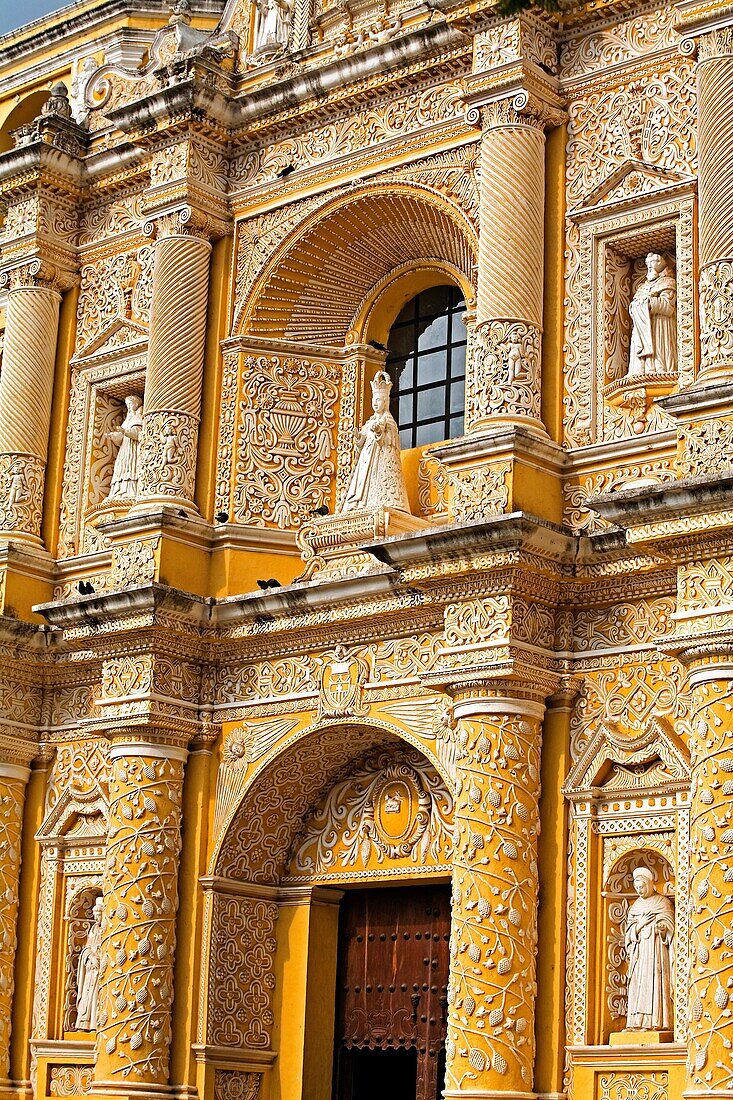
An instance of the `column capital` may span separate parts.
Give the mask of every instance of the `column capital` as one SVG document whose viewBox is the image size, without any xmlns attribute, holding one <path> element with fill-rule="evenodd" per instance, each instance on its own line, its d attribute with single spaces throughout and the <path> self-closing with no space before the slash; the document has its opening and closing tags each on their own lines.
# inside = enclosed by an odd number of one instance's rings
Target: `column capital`
<svg viewBox="0 0 733 1100">
<path fill-rule="evenodd" d="M 143 227 L 145 235 L 159 241 L 176 238 L 198 241 L 210 248 L 212 241 L 231 234 L 233 230 L 232 223 L 209 212 L 188 204 L 182 204 L 174 210 L 168 210 L 163 213 L 152 215 Z"/>
<path fill-rule="evenodd" d="M 50 293 L 60 300 L 62 292 L 76 284 L 78 280 L 76 273 L 64 264 L 45 257 L 30 256 L 6 268 L 0 275 L 0 286 L 7 287 L 10 294 L 17 291 L 34 290 Z"/>
<path fill-rule="evenodd" d="M 545 701 L 557 691 L 562 679 L 556 671 L 531 666 L 515 659 L 509 667 L 503 666 L 485 667 L 477 664 L 454 668 L 440 665 L 433 670 L 421 676 L 421 682 L 426 686 L 440 689 L 453 698 L 457 718 L 459 708 L 476 708 L 473 713 L 497 714 L 506 713 L 521 713 L 541 718 L 545 709 Z M 504 705 L 511 708 L 506 711 L 501 710 Z"/>
</svg>

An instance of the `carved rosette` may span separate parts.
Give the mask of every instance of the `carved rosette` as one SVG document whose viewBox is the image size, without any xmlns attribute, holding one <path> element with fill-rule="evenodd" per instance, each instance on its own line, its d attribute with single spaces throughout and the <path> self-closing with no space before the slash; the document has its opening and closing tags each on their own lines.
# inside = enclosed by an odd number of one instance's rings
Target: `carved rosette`
<svg viewBox="0 0 733 1100">
<path fill-rule="evenodd" d="M 154 505 L 171 504 L 194 511 L 193 494 L 204 357 L 209 268 L 211 244 L 193 233 L 189 235 L 162 236 L 156 241 L 153 281 L 153 291 L 143 424 L 140 441 L 138 498 L 134 511 L 144 512 Z"/>
<path fill-rule="evenodd" d="M 456 809 L 448 1031 L 446 1045 L 446 1097 L 469 1097 L 529 1094 L 532 1086 L 535 1045 L 534 1020 L 538 880 L 537 857 L 541 706 L 530 701 L 494 698 L 455 704 L 463 755 L 458 765 L 459 790 Z"/>
<path fill-rule="evenodd" d="M 699 167 L 698 175 L 700 272 L 701 375 L 729 374 L 733 368 L 733 339 L 731 335 L 731 322 L 733 318 L 733 210 L 727 198 L 733 185 L 733 54 L 730 28 L 725 28 L 700 38 L 698 50 L 698 133 Z"/>
<path fill-rule="evenodd" d="M 50 423 L 60 296 L 55 290 L 36 285 L 16 287 L 9 293 L 2 373 L 0 380 L 0 531 L 7 536 L 39 540 L 44 476 Z"/>
<path fill-rule="evenodd" d="M 730 975 L 733 956 L 733 830 L 733 746 L 731 739 L 733 708 L 733 681 L 718 673 L 713 665 L 690 674 L 694 703 L 691 748 L 692 764 L 690 914 L 691 980 L 689 1010 L 687 1085 L 696 1094 L 722 1096 L 733 1084 L 733 992 Z"/>
<path fill-rule="evenodd" d="M 472 384 L 467 399 L 466 416 L 468 430 L 478 430 L 495 419 L 536 422 L 540 419 L 540 360 L 541 332 L 539 328 L 526 323 L 496 320 L 477 325 L 473 347 Z"/>
<path fill-rule="evenodd" d="M 181 806 L 185 751 L 174 747 L 139 744 L 119 744 L 111 749 L 109 829 L 103 899 L 102 941 L 96 1055 L 95 1083 L 128 1088 L 132 1085 L 167 1085 L 170 1043 L 181 818 Z"/>
<path fill-rule="evenodd" d="M 0 1082 L 5 1082 L 9 1077 L 9 1066 L 11 1015 L 14 986 L 14 976 L 21 853 L 21 835 L 25 787 L 29 774 L 29 770 L 21 765 L 0 765 Z"/>
</svg>

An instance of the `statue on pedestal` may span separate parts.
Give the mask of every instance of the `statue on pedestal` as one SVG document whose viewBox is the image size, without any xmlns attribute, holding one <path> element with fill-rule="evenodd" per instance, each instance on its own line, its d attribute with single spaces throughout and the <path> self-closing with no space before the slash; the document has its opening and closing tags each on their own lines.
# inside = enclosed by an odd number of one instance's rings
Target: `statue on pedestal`
<svg viewBox="0 0 733 1100">
<path fill-rule="evenodd" d="M 119 428 L 108 433 L 107 437 L 119 447 L 114 465 L 111 486 L 108 496 L 109 500 L 125 500 L 134 501 L 137 495 L 138 479 L 138 453 L 139 439 L 143 422 L 143 401 L 138 395 L 130 395 L 124 399 L 127 412 Z"/>
<path fill-rule="evenodd" d="M 258 13 L 255 37 L 254 54 L 265 54 L 276 53 L 287 48 L 290 34 L 291 12 L 291 5 L 288 0 L 255 0 Z"/>
<path fill-rule="evenodd" d="M 670 264 L 661 254 L 649 253 L 646 257 L 647 277 L 635 293 L 629 308 L 632 321 L 629 367 L 627 377 L 632 378 L 647 375 L 674 375 L 677 370 L 677 353 L 676 282 Z"/>
<path fill-rule="evenodd" d="M 633 883 L 638 896 L 629 909 L 626 921 L 624 939 L 628 960 L 627 993 L 627 1030 L 671 1030 L 673 1026 L 672 948 L 674 932 L 674 909 L 671 899 L 656 892 L 653 872 L 643 865 L 633 871 Z"/>
<path fill-rule="evenodd" d="M 100 966 L 101 938 L 101 927 L 103 904 L 101 896 L 96 899 L 93 911 L 93 921 L 89 929 L 85 945 L 80 954 L 77 973 L 77 1014 L 76 1025 L 78 1030 L 92 1031 L 96 1029 Z"/>
<path fill-rule="evenodd" d="M 389 411 L 389 400 L 392 383 L 388 374 L 380 369 L 371 384 L 373 414 L 361 428 L 356 444 L 357 460 L 351 474 L 341 512 L 351 512 L 363 509 L 384 507 L 398 509 L 409 514 L 410 510 L 401 463 L 398 425 Z"/>
</svg>

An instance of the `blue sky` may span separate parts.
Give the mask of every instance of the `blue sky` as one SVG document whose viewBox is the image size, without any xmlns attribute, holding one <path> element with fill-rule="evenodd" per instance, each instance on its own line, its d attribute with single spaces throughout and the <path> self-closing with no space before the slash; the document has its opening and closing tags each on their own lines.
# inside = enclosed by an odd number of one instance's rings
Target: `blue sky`
<svg viewBox="0 0 733 1100">
<path fill-rule="evenodd" d="M 34 20 L 69 3 L 69 0 L 0 0 L 0 35 L 3 35 L 16 28 Z"/>
</svg>

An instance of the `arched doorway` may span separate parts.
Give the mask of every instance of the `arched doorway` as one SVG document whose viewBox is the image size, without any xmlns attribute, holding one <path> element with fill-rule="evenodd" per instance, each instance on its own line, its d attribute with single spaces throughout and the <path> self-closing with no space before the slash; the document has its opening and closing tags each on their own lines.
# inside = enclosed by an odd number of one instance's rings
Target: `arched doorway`
<svg viewBox="0 0 733 1100">
<path fill-rule="evenodd" d="M 243 1073 L 266 1075 L 269 1100 L 359 1100 L 366 1085 L 383 1100 L 437 1100 L 442 1061 L 447 998 L 453 796 L 436 760 L 388 730 L 346 723 L 292 738 L 252 779 L 232 814 L 214 861 L 207 900 L 210 935 L 207 969 L 208 1004 L 200 1038 L 213 1051 L 227 1050 L 226 1073 L 238 1059 Z"/>
</svg>

